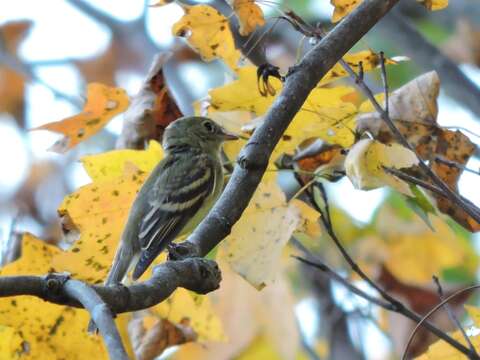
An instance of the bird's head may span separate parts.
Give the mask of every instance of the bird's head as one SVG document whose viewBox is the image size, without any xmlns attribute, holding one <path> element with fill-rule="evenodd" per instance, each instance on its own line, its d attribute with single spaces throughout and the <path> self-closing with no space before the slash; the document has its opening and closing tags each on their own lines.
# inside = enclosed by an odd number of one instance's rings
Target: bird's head
<svg viewBox="0 0 480 360">
<path fill-rule="evenodd" d="M 205 117 L 186 117 L 180 118 L 168 125 L 164 132 L 163 143 L 164 148 L 168 150 L 177 147 L 189 146 L 196 147 L 208 152 L 218 152 L 222 143 L 227 140 L 234 140 L 238 138 L 210 119 Z"/>
</svg>

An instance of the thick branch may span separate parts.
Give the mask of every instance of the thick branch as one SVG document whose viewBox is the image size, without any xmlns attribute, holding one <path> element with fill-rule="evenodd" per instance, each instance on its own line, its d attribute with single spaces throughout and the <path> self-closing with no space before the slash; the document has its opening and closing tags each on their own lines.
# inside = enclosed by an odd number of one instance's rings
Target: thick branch
<svg viewBox="0 0 480 360">
<path fill-rule="evenodd" d="M 153 275 L 150 279 L 140 283 L 136 283 L 127 287 L 122 285 L 111 286 L 95 285 L 91 287 L 109 307 L 115 313 L 129 312 L 149 308 L 165 300 L 176 288 L 181 287 L 202 294 L 217 290 L 221 279 L 219 268 L 214 261 L 198 258 L 191 258 L 178 261 L 167 261 L 154 268 Z M 0 297 L 5 297 L 23 295 L 32 295 L 53 303 L 83 308 L 84 306 L 67 291 L 68 283 L 75 280 L 65 280 L 65 275 L 57 274 L 50 274 L 46 277 L 38 276 L 12 276 L 0 277 Z"/>
<path fill-rule="evenodd" d="M 333 65 L 384 15 L 396 4 L 399 0 L 370 0 L 362 3 L 359 7 L 336 26 L 332 31 L 304 56 L 300 63 L 293 68 L 286 80 L 283 89 L 266 115 L 265 120 L 255 132 L 243 149 L 236 165 L 232 176 L 224 192 L 214 207 L 186 242 L 174 247 L 171 253 L 172 257 L 180 257 L 200 255 L 205 255 L 230 233 L 232 227 L 240 217 L 247 206 L 264 173 L 272 152 L 284 132 L 307 98 L 310 92 Z"/>
</svg>

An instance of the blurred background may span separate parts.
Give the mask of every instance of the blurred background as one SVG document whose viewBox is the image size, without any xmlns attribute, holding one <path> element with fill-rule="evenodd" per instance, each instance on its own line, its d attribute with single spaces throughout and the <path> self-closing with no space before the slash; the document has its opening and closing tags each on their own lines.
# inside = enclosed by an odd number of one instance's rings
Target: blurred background
<svg viewBox="0 0 480 360">
<path fill-rule="evenodd" d="M 156 8 L 140 0 L 24 0 L 0 1 L 0 248 L 4 252 L 3 262 L 14 256 L 6 252 L 19 233 L 27 231 L 51 242 L 57 242 L 62 235 L 56 209 L 65 195 L 90 181 L 78 160 L 82 155 L 97 153 L 113 149 L 122 127 L 122 115 L 116 117 L 100 133 L 63 155 L 46 151 L 61 136 L 47 131 L 30 132 L 29 129 L 76 114 L 83 107 L 85 86 L 91 81 L 122 87 L 132 96 L 138 91 L 155 54 L 169 49 L 175 53 L 164 69 L 170 90 L 185 114 L 192 114 L 192 102 L 206 96 L 209 89 L 223 84 L 233 76 L 221 62 L 204 63 L 183 41 L 171 36 L 171 27 L 184 13 L 176 3 Z M 395 66 L 389 73 L 390 86 L 393 90 L 422 73 L 437 68 L 443 85 L 439 101 L 439 124 L 464 129 L 472 141 L 479 145 L 480 121 L 480 0 L 452 0 L 447 10 L 429 13 L 412 1 L 402 1 L 395 13 L 385 19 L 358 44 L 359 49 L 383 50 L 388 56 L 407 55 L 412 60 Z M 393 339 L 382 332 L 377 323 L 357 309 L 368 307 L 364 300 L 351 298 L 345 290 L 318 279 L 311 279 L 317 289 L 297 302 L 298 319 L 307 341 L 313 341 L 326 321 L 318 307 L 329 306 L 337 312 L 338 318 L 327 320 L 338 325 L 337 341 L 342 345 L 345 357 L 331 357 L 338 359 L 362 358 L 385 359 L 391 357 Z M 336 207 L 344 211 L 357 227 L 368 226 L 376 210 L 389 195 L 386 190 L 356 191 L 346 178 L 328 188 Z M 273 59 L 280 67 L 293 63 L 299 51 L 306 51 L 309 47 L 291 27 L 277 26 L 253 48 L 249 48 L 247 56 L 254 62 L 260 62 L 262 58 Z M 333 9 L 328 0 L 258 1 L 271 25 L 284 9 L 290 8 L 310 23 L 324 23 L 328 28 Z M 471 172 L 464 172 L 460 181 L 460 193 L 480 206 L 479 176 Z M 229 7 L 222 1 L 192 1 L 188 3 L 209 3 L 229 15 Z M 380 75 L 373 71 L 367 79 L 374 89 L 381 91 Z M 466 166 L 479 172 L 480 161 L 476 155 Z M 423 41 L 427 41 L 436 52 L 427 52 Z M 244 44 L 248 40 L 237 35 L 238 44 Z M 332 355 L 336 345 L 331 341 L 329 347 Z M 470 239 L 476 247 L 478 238 Z"/>
</svg>

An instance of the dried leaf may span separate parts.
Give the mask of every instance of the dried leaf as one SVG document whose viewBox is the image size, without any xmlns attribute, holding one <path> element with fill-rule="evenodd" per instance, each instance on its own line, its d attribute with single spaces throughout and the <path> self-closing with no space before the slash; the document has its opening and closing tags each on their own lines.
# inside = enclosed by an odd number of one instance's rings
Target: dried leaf
<svg viewBox="0 0 480 360">
<path fill-rule="evenodd" d="M 338 181 L 345 173 L 344 163 L 346 155 L 346 152 L 344 148 L 338 145 L 331 145 L 320 140 L 315 140 L 314 142 L 299 150 L 293 158 L 298 174 L 304 183 L 307 183 L 315 177 L 324 178 L 330 181 Z"/>
<path fill-rule="evenodd" d="M 437 138 L 437 145 L 435 155 L 445 160 L 451 161 L 450 165 L 434 159 L 431 166 L 433 171 L 453 190 L 458 191 L 457 184 L 464 167 L 475 151 L 476 147 L 467 137 L 459 131 L 444 130 Z M 441 212 L 449 215 L 461 225 L 470 231 L 475 232 L 480 231 L 480 224 L 478 223 L 462 209 L 444 197 L 434 194 L 437 201 L 437 206 Z"/>
<path fill-rule="evenodd" d="M 441 127 L 436 123 L 438 109 L 436 101 L 439 91 L 439 77 L 434 71 L 423 75 L 413 80 L 392 93 L 389 101 L 390 109 L 390 116 L 400 131 L 423 159 L 428 160 L 435 173 L 452 189 L 457 190 L 457 182 L 466 164 L 477 147 L 465 135 L 458 131 L 455 132 Z M 367 131 L 374 135 L 381 143 L 391 143 L 395 140 L 392 134 L 377 113 L 361 114 L 357 119 L 357 131 L 361 133 Z M 431 194 L 437 201 L 437 206 L 440 211 L 447 214 L 460 224 L 470 231 L 475 232 L 480 230 L 480 225 L 460 208 L 445 198 L 436 194 Z M 366 102 L 360 106 L 360 112 L 373 110 L 371 103 Z M 442 160 L 450 162 L 445 164 Z M 378 99 L 384 99 L 380 95 Z"/>
<path fill-rule="evenodd" d="M 183 115 L 175 101 L 169 92 L 163 72 L 163 67 L 170 58 L 172 53 L 163 53 L 156 56 L 148 73 L 140 91 L 131 99 L 131 104 L 124 115 L 124 123 L 121 135 L 119 141 L 119 147 L 143 149 L 147 140 L 161 140 L 163 135 L 164 129 L 172 122 Z"/>
</svg>

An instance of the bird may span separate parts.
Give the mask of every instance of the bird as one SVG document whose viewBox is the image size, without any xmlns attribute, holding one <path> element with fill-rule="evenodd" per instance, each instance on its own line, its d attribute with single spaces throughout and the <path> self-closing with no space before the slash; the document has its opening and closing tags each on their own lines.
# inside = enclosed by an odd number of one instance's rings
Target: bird
<svg viewBox="0 0 480 360">
<path fill-rule="evenodd" d="M 130 210 L 116 253 L 105 284 L 112 285 L 122 283 L 133 267 L 132 281 L 139 279 L 155 259 L 175 238 L 193 231 L 214 204 L 223 189 L 224 178 L 221 157 L 221 147 L 224 141 L 235 140 L 237 136 L 229 132 L 209 118 L 197 116 L 179 118 L 168 125 L 164 131 L 162 144 L 166 155 L 155 167 L 139 191 Z"/>
</svg>

